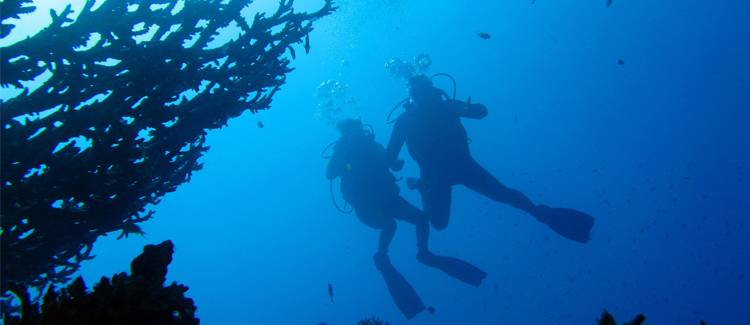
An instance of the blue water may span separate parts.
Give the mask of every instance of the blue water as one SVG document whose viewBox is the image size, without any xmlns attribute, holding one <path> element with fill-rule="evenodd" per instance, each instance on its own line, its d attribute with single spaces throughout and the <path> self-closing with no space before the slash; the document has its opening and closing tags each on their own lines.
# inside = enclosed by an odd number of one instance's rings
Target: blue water
<svg viewBox="0 0 750 325">
<path fill-rule="evenodd" d="M 750 252 L 748 242 L 750 141 L 750 2 L 737 0 L 616 1 L 607 9 L 603 0 L 528 1 L 340 0 L 338 12 L 316 23 L 310 55 L 299 55 L 285 87 L 275 97 L 272 110 L 233 119 L 227 128 L 210 132 L 204 169 L 155 207 L 157 218 L 142 225 L 148 235 L 115 241 L 116 233 L 96 242 L 96 259 L 83 265 L 82 274 L 89 285 L 102 276 L 125 270 L 145 244 L 171 239 L 177 247 L 168 279 L 188 285 L 204 324 L 350 324 L 372 315 L 396 324 L 592 324 L 605 307 L 621 321 L 645 312 L 651 324 L 741 324 L 750 322 Z M 356 217 L 339 213 L 331 204 L 320 151 L 339 134 L 316 115 L 318 84 L 330 79 L 345 83 L 362 120 L 373 125 L 379 142 L 387 142 L 391 128 L 384 120 L 389 109 L 407 94 L 403 82 L 388 75 L 383 64 L 394 56 L 407 60 L 420 53 L 429 53 L 434 62 L 430 72 L 449 72 L 458 80 L 458 98 L 485 104 L 491 111 L 486 119 L 465 121 L 474 157 L 505 184 L 527 193 L 535 202 L 580 209 L 597 217 L 592 242 L 583 245 L 561 238 L 526 214 L 459 187 L 454 190 L 451 223 L 446 230 L 431 233 L 433 251 L 471 261 L 489 274 L 482 287 L 473 288 L 417 262 L 413 225 L 402 223 L 391 247 L 391 259 L 435 313 L 422 313 L 409 322 L 399 313 L 372 261 L 379 233 L 361 224 Z M 416 176 L 419 171 L 404 149 L 400 157 L 408 162 L 401 176 Z M 419 206 L 419 196 L 401 183 L 403 196 Z M 299 1 L 300 8 L 316 8 L 318 1 Z M 334 303 L 329 302 L 327 283 L 334 287 Z M 476 33 L 487 32 L 493 37 L 484 41 Z"/>
</svg>

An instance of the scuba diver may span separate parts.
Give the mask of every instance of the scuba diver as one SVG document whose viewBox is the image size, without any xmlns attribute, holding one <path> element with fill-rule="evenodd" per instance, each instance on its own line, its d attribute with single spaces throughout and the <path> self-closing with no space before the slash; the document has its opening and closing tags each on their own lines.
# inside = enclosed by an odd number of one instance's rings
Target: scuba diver
<svg viewBox="0 0 750 325">
<path fill-rule="evenodd" d="M 418 252 L 417 260 L 426 265 L 437 268 L 455 278 L 471 285 L 478 286 L 487 275 L 482 270 L 464 261 L 450 257 L 436 255 L 429 252 L 427 245 L 429 233 L 429 224 L 423 212 L 400 196 L 396 180 L 390 170 L 398 171 L 402 169 L 404 161 L 395 159 L 387 163 L 385 148 L 374 140 L 374 134 L 357 119 L 345 119 L 336 125 L 342 136 L 334 145 L 325 176 L 332 181 L 337 177 L 341 178 L 340 188 L 344 199 L 351 205 L 359 220 L 369 227 L 380 230 L 378 249 L 373 258 L 375 265 L 382 275 L 394 301 L 403 314 L 410 319 L 426 308 L 410 284 L 391 264 L 388 255 L 388 249 L 396 231 L 396 219 L 414 224 L 416 228 Z"/>
<path fill-rule="evenodd" d="M 510 205 L 526 212 L 564 237 L 582 243 L 588 242 L 594 221 L 593 217 L 575 210 L 537 205 L 521 192 L 505 186 L 475 161 L 470 152 L 467 134 L 460 118 L 482 119 L 489 113 L 484 105 L 472 103 L 470 98 L 465 102 L 452 99 L 443 91 L 435 87 L 429 77 L 419 74 L 409 77 L 408 82 L 410 99 L 404 100 L 404 113 L 396 120 L 387 149 L 387 158 L 389 162 L 397 160 L 402 147 L 405 143 L 409 153 L 420 167 L 420 179 L 409 179 L 409 187 L 420 191 L 424 211 L 434 228 L 440 230 L 446 228 L 449 222 L 452 186 L 460 184 L 493 200 Z"/>
</svg>

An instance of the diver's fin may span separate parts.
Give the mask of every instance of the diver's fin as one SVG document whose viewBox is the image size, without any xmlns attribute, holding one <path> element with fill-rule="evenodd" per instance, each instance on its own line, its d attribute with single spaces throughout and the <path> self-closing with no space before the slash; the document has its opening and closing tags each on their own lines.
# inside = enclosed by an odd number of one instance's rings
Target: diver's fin
<svg viewBox="0 0 750 325">
<path fill-rule="evenodd" d="M 400 272 L 393 267 L 387 255 L 383 254 L 376 254 L 374 258 L 376 266 L 382 275 L 385 281 L 391 296 L 398 308 L 404 315 L 407 319 L 411 319 L 417 314 L 425 310 L 425 306 L 413 288 Z"/>
<path fill-rule="evenodd" d="M 465 261 L 456 258 L 436 255 L 428 252 L 420 252 L 417 256 L 418 261 L 426 265 L 437 268 L 449 275 L 463 282 L 476 287 L 480 286 L 487 274 L 477 267 Z"/>
<path fill-rule="evenodd" d="M 541 222 L 547 225 L 554 231 L 566 238 L 583 243 L 587 243 L 590 239 L 590 233 L 594 223 L 594 217 L 576 210 L 564 208 L 551 208 L 547 206 L 539 205 L 534 216 Z"/>
</svg>

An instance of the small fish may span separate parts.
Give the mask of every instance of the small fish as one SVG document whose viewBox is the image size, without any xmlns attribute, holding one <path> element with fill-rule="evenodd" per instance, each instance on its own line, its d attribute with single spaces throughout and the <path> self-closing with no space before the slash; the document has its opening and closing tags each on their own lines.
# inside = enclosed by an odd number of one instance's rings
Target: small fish
<svg viewBox="0 0 750 325">
<path fill-rule="evenodd" d="M 606 7 L 608 8 L 613 4 L 613 0 L 607 0 Z"/>
<path fill-rule="evenodd" d="M 624 65 L 625 63 L 626 62 L 622 59 L 618 59 L 617 62 L 618 65 Z"/>
<path fill-rule="evenodd" d="M 427 310 L 430 314 L 434 314 L 435 312 L 435 308 L 431 306 L 430 305 L 427 309 Z"/>
<path fill-rule="evenodd" d="M 486 40 L 491 38 L 492 37 L 489 33 L 483 32 L 478 32 L 477 34 L 481 39 L 485 39 Z"/>
<path fill-rule="evenodd" d="M 331 283 L 329 283 L 328 286 L 328 292 L 330 300 L 331 303 L 335 302 L 334 301 L 333 295 L 334 296 L 333 292 L 333 288 Z"/>
<path fill-rule="evenodd" d="M 310 43 L 309 34 L 307 34 L 305 38 L 304 45 L 305 52 L 309 54 L 310 48 Z"/>
<path fill-rule="evenodd" d="M 264 128 L 264 124 L 263 122 L 259 120 L 258 122 L 257 120 L 257 126 L 260 128 Z"/>
</svg>

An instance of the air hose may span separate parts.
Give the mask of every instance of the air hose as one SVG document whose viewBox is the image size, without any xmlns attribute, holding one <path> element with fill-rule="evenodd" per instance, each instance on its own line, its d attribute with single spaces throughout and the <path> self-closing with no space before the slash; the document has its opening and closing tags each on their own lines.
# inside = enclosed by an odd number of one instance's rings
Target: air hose
<svg viewBox="0 0 750 325">
<path fill-rule="evenodd" d="M 345 203 L 344 208 L 341 208 L 338 204 L 334 194 L 334 181 L 332 178 L 329 182 L 329 191 L 331 200 L 335 208 L 340 212 L 344 214 L 349 214 L 353 212 L 354 208 L 350 206 L 350 209 L 346 210 L 345 210 L 349 203 L 345 201 Z"/>
</svg>

